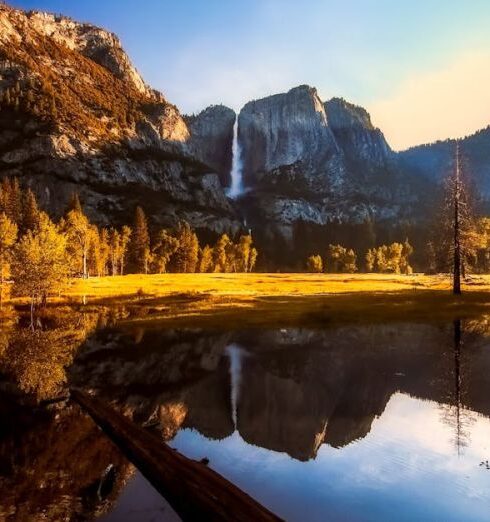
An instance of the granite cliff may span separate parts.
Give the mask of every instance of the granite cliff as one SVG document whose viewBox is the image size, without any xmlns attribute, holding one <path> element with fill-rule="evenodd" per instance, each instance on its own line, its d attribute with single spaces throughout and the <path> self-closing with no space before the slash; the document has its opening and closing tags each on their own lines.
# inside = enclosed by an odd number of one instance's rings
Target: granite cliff
<svg viewBox="0 0 490 522">
<path fill-rule="evenodd" d="M 25 12 L 2 5 L 0 11 L 0 175 L 18 177 L 36 190 L 44 206 L 59 216 L 72 192 L 79 192 L 89 216 L 100 223 L 127 221 L 136 204 L 143 204 L 155 223 L 170 226 L 185 218 L 195 228 L 218 233 L 237 230 L 240 225 L 234 210 L 225 196 L 216 171 L 193 154 L 188 125 L 175 106 L 168 102 L 162 94 L 148 87 L 131 63 L 116 36 L 98 27 L 45 13 Z"/>
<path fill-rule="evenodd" d="M 365 228 L 377 228 L 381 236 L 397 235 L 386 229 L 401 222 L 410 222 L 425 204 L 424 186 L 428 184 L 428 180 L 404 176 L 399 166 L 397 155 L 392 151 L 380 130 L 374 127 L 366 110 L 338 98 L 323 102 L 314 88 L 302 84 L 289 92 L 246 103 L 239 115 L 238 134 L 242 151 L 243 177 L 247 192 L 241 202 L 248 223 L 261 234 L 262 244 L 272 246 L 268 255 L 272 256 L 278 244 L 293 253 L 298 251 L 298 242 L 304 242 L 298 258 L 302 257 L 314 248 L 322 248 L 325 240 L 347 242 L 358 248 L 365 249 Z"/>
<path fill-rule="evenodd" d="M 222 186 L 227 187 L 231 184 L 230 174 L 232 166 L 232 148 L 234 128 L 236 117 L 235 112 L 231 109 L 222 105 L 215 105 L 207 108 L 196 115 L 185 116 L 185 120 L 188 126 L 190 133 L 190 138 L 189 143 L 192 151 L 200 160 L 211 167 L 218 173 Z"/>
</svg>

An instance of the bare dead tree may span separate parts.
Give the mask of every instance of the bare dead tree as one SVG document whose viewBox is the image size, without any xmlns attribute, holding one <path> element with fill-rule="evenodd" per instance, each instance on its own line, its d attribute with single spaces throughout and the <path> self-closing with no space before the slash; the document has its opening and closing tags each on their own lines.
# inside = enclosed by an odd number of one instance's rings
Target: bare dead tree
<svg viewBox="0 0 490 522">
<path fill-rule="evenodd" d="M 431 265 L 431 270 L 437 272 L 447 272 L 452 273 L 452 290 L 455 295 L 461 294 L 461 279 L 464 278 L 469 265 L 474 261 L 475 253 L 474 243 L 476 226 L 475 211 L 477 197 L 475 188 L 469 179 L 468 173 L 460 147 L 459 142 L 456 142 L 454 161 L 451 171 L 444 184 L 443 198 L 437 212 L 428 247 L 428 255 Z"/>
<path fill-rule="evenodd" d="M 453 187 L 453 200 L 454 214 L 453 229 L 454 233 L 453 244 L 453 294 L 457 295 L 461 294 L 461 207 L 462 203 L 461 198 L 461 184 L 460 161 L 460 155 L 459 144 L 457 141 L 456 148 L 455 169 Z"/>
</svg>

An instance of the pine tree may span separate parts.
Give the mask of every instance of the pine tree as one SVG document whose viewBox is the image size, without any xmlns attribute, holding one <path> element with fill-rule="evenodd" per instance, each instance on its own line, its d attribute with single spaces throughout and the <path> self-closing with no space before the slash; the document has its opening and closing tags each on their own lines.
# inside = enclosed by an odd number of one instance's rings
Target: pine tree
<svg viewBox="0 0 490 522">
<path fill-rule="evenodd" d="M 148 268 L 150 252 L 150 241 L 146 216 L 142 208 L 138 206 L 135 211 L 134 221 L 131 238 L 130 252 L 133 270 L 138 273 L 148 273 Z"/>
<path fill-rule="evenodd" d="M 67 216 L 69 212 L 74 211 L 78 212 L 79 213 L 83 213 L 82 206 L 80 200 L 78 192 L 74 192 L 70 197 L 65 213 Z"/>
<path fill-rule="evenodd" d="M 39 219 L 40 213 L 36 197 L 30 188 L 29 188 L 23 193 L 23 198 L 22 224 L 20 228 L 21 234 L 23 234 L 29 230 L 35 229 L 39 224 Z"/>
<path fill-rule="evenodd" d="M 444 197 L 437 216 L 437 226 L 433 227 L 434 232 L 430 240 L 434 248 L 437 267 L 437 271 L 447 271 L 452 272 L 453 294 L 461 294 L 461 278 L 475 257 L 475 250 L 474 233 L 476 229 L 475 204 L 477 197 L 475 187 L 469 182 L 467 169 L 464 168 L 464 161 L 458 141 L 455 150 L 454 167 L 451 174 L 446 180 L 444 186 Z"/>
<path fill-rule="evenodd" d="M 128 248 L 131 239 L 132 233 L 132 229 L 128 226 L 123 226 L 120 235 L 120 241 L 119 264 L 119 271 L 120 275 L 124 275 L 125 265 L 125 261 Z"/>
<path fill-rule="evenodd" d="M 10 220 L 19 225 L 22 221 L 22 192 L 17 178 L 4 178 L 1 183 L 0 188 L 0 212 L 4 212 Z"/>
<path fill-rule="evenodd" d="M 178 242 L 178 246 L 173 257 L 175 270 L 182 273 L 195 273 L 197 267 L 199 255 L 199 242 L 196 234 L 192 230 L 190 226 L 187 222 L 182 222 L 179 226 L 176 236 Z"/>
</svg>

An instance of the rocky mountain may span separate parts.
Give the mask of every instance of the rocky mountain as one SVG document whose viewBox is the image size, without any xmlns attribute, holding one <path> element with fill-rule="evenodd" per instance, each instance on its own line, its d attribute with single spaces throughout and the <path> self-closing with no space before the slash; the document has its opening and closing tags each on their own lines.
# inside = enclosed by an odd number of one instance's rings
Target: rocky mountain
<svg viewBox="0 0 490 522">
<path fill-rule="evenodd" d="M 245 225 L 252 228 L 264 268 L 296 268 L 312 253 L 324 252 L 329 243 L 341 243 L 363 254 L 366 249 L 386 241 L 403 241 L 408 235 L 414 243 L 425 244 L 423 234 L 440 180 L 451 166 L 454 144 L 451 140 L 418 147 L 399 153 L 392 151 L 381 130 L 376 128 L 366 110 L 337 97 L 323 102 L 315 88 L 303 84 L 287 92 L 248 102 L 237 115 L 232 109 L 216 104 L 195 115 L 185 116 L 161 94 L 145 84 L 115 35 L 95 26 L 44 13 L 19 11 L 2 4 L 0 8 L 0 176 L 18 176 L 36 191 L 44 207 L 60 216 L 72 192 L 78 191 L 90 217 L 101 224 L 127 222 L 135 206 L 141 203 L 156 225 L 172 226 L 184 218 L 202 235 L 235 234 Z M 490 199 L 490 127 L 464 139 L 462 148 L 478 188 Z M 234 126 L 236 122 L 243 180 L 246 191 L 234 202 L 226 197 L 225 188 L 230 186 L 233 157 Z"/>
<path fill-rule="evenodd" d="M 239 139 L 242 149 L 243 173 L 245 186 L 274 188 L 279 185 L 283 191 L 300 192 L 304 194 L 305 190 L 313 194 L 320 190 L 322 194 L 339 190 L 344 180 L 345 173 L 340 157 L 340 151 L 328 123 L 325 109 L 315 89 L 305 85 L 294 88 L 284 94 L 279 94 L 247 103 L 239 113 Z"/>
<path fill-rule="evenodd" d="M 369 114 L 363 109 L 338 98 L 323 102 L 314 88 L 302 85 L 287 92 L 247 103 L 239 114 L 238 136 L 241 148 L 244 182 L 248 191 L 241 201 L 248 223 L 262 235 L 262 244 L 271 246 L 270 257 L 278 244 L 292 252 L 298 250 L 298 242 L 304 242 L 304 248 L 299 255 L 303 256 L 314 248 L 322 248 L 326 241 L 350 242 L 353 247 L 365 248 L 366 230 L 373 222 L 378 229 L 397 222 L 409 222 L 424 203 L 425 191 L 419 188 L 429 182 L 425 179 L 405 177 L 399 167 L 396 155 L 388 145 L 381 131 L 373 126 Z"/>
<path fill-rule="evenodd" d="M 386 168 L 394 159 L 394 154 L 381 131 L 373 126 L 369 113 L 363 108 L 352 104 L 341 98 L 333 98 L 324 104 L 325 111 L 328 117 L 328 122 L 338 144 L 343 152 L 345 162 L 350 169 L 360 169 L 373 171 L 380 168 Z"/>
<path fill-rule="evenodd" d="M 234 126 L 237 116 L 233 110 L 222 105 L 215 105 L 207 108 L 196 115 L 185 116 L 185 120 L 191 133 L 190 140 L 190 146 L 194 154 L 202 161 L 214 169 L 219 175 L 222 186 L 226 187 L 231 185 L 230 173 L 232 166 L 232 147 L 234 135 Z"/>
<path fill-rule="evenodd" d="M 225 196 L 218 176 L 212 166 L 206 165 L 193 154 L 188 125 L 175 106 L 168 102 L 162 94 L 149 88 L 132 65 L 116 36 L 100 28 L 49 14 L 16 10 L 2 4 L 0 10 L 0 176 L 17 176 L 36 190 L 43 206 L 60 215 L 72 191 L 78 191 L 90 216 L 99 222 L 128 221 L 128 214 L 138 204 L 143 204 L 156 223 L 167 226 L 185 218 L 195 228 L 218 233 L 237 230 L 240 225 L 234 210 Z"/>
</svg>

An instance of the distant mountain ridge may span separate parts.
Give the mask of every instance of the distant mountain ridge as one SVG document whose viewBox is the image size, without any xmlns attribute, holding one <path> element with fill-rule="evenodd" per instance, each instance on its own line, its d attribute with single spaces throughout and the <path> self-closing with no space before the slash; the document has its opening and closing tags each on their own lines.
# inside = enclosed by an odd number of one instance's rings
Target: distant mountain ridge
<svg viewBox="0 0 490 522">
<path fill-rule="evenodd" d="M 446 176 L 450 171 L 454 157 L 455 145 L 457 141 L 460 143 L 461 149 L 465 157 L 469 171 L 469 175 L 474 181 L 478 189 L 485 200 L 490 200 L 490 126 L 489 126 L 461 139 L 450 139 L 412 147 L 397 154 L 403 167 L 415 175 L 419 175 L 431 180 L 438 182 Z"/>
</svg>

